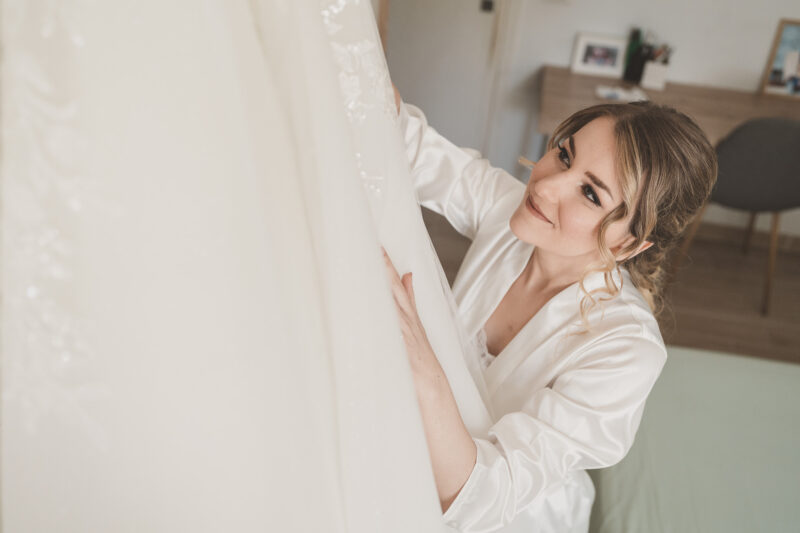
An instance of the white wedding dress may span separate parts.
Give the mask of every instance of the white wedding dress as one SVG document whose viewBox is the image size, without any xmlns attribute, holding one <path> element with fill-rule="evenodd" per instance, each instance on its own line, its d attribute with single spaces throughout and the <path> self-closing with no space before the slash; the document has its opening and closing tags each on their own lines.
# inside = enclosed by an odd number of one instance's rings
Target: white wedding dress
<svg viewBox="0 0 800 533">
<path fill-rule="evenodd" d="M 445 532 L 397 316 L 379 249 L 383 243 L 401 273 L 413 270 L 418 309 L 472 435 L 483 437 L 492 420 L 484 405 L 478 352 L 459 332 L 453 300 L 419 215 L 395 118 L 390 84 L 369 4 L 366 0 L 132 1 L 101 2 L 5 0 L 2 4 L 2 473 L 2 533 L 212 531 Z"/>
</svg>

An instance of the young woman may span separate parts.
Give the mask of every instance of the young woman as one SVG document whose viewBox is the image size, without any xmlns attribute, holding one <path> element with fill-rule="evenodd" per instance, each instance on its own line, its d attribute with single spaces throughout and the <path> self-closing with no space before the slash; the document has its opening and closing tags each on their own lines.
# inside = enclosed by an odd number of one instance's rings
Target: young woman
<svg viewBox="0 0 800 533">
<path fill-rule="evenodd" d="M 468 435 L 449 387 L 416 313 L 411 274 L 399 275 L 386 255 L 386 262 L 415 381 L 437 487 L 447 524 L 461 531 L 586 531 L 595 491 L 585 470 L 607 467 L 620 461 L 631 447 L 648 396 L 667 358 L 656 319 L 663 306 L 662 293 L 667 258 L 681 233 L 710 194 L 717 175 L 716 153 L 701 130 L 690 118 L 670 108 L 646 102 L 596 105 L 573 114 L 556 129 L 542 158 L 533 167 L 527 186 L 471 151 L 458 148 L 429 127 L 421 111 L 397 98 L 398 112 L 420 204 L 446 217 L 456 230 L 473 240 L 452 287 L 467 332 L 485 345 L 484 375 L 496 421 L 485 440 Z"/>
</svg>

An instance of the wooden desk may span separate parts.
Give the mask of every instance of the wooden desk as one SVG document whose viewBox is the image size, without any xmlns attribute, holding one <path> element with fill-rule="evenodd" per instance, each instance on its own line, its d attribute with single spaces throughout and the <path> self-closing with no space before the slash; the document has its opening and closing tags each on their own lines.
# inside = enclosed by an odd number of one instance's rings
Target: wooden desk
<svg viewBox="0 0 800 533">
<path fill-rule="evenodd" d="M 674 83 L 668 83 L 663 91 L 643 90 L 654 103 L 669 105 L 693 118 L 704 131 L 713 145 L 746 119 L 760 117 L 782 117 L 800 119 L 800 101 L 758 95 L 753 92 Z M 558 124 L 574 112 L 592 105 L 609 101 L 594 96 L 596 85 L 619 86 L 624 82 L 619 79 L 573 74 L 566 67 L 546 66 L 542 67 L 538 132 L 549 136 Z"/>
</svg>

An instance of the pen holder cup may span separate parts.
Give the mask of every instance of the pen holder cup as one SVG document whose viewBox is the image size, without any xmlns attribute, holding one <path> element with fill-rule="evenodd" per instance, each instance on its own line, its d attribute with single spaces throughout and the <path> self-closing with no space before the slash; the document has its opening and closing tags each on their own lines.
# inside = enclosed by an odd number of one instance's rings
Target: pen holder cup
<svg viewBox="0 0 800 533">
<path fill-rule="evenodd" d="M 668 68 L 667 64 L 654 61 L 647 61 L 644 66 L 642 77 L 640 81 L 641 88 L 656 90 L 663 90 L 665 87 Z"/>
</svg>

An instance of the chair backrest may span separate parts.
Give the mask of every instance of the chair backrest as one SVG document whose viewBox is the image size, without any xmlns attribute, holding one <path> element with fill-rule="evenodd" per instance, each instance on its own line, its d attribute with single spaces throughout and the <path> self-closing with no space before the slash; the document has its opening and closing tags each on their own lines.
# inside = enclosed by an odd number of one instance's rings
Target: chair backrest
<svg viewBox="0 0 800 533">
<path fill-rule="evenodd" d="M 719 166 L 718 178 L 711 195 L 711 201 L 725 206 L 752 211 L 778 211 L 800 206 L 800 121 L 780 118 L 759 118 L 749 120 L 736 128 L 727 136 L 719 142 L 716 148 Z"/>
</svg>

